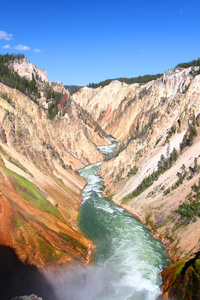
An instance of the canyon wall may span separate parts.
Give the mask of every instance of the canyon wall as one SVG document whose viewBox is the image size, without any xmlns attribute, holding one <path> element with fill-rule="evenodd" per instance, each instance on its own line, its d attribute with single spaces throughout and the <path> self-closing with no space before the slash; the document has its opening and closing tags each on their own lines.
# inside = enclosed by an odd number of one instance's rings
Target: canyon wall
<svg viewBox="0 0 200 300">
<path fill-rule="evenodd" d="M 162 296 L 166 298 L 176 296 L 176 284 L 186 282 L 188 278 L 198 268 L 200 225 L 199 213 L 200 133 L 200 82 L 199 67 L 178 68 L 165 72 L 162 77 L 144 84 L 138 83 L 128 85 L 115 80 L 105 87 L 93 88 L 84 87 L 72 95 L 61 85 L 49 82 L 45 73 L 23 59 L 10 65 L 11 69 L 31 80 L 34 75 L 39 93 L 38 97 L 31 99 L 20 92 L 0 83 L 0 205 L 1 233 L 0 244 L 14 248 L 20 260 L 42 267 L 56 263 L 58 265 L 69 265 L 78 261 L 83 264 L 89 263 L 92 245 L 91 241 L 80 234 L 76 224 L 78 206 L 81 200 L 80 193 L 87 182 L 77 174 L 77 170 L 87 165 L 103 160 L 103 155 L 96 147 L 110 144 L 107 135 L 111 135 L 119 141 L 112 158 L 104 162 L 99 172 L 105 183 L 105 194 L 117 204 L 122 206 L 136 216 L 153 231 L 166 247 L 174 264 L 163 273 L 164 282 Z M 189 300 L 188 292 L 184 288 L 179 292 Z M 55 93 L 63 94 L 59 101 Z M 50 89 L 50 97 L 46 97 Z M 177 278 L 173 277 L 176 272 Z"/>
<path fill-rule="evenodd" d="M 188 68 L 178 68 L 165 72 L 162 77 L 144 84 L 138 84 L 128 85 L 115 81 L 104 87 L 100 87 L 96 89 L 84 88 L 74 95 L 73 99 L 90 112 L 95 120 L 103 127 L 106 132 L 119 140 L 117 148 L 113 158 L 103 163 L 99 173 L 105 183 L 105 194 L 117 204 L 123 207 L 139 218 L 142 222 L 148 226 L 167 248 L 172 262 L 182 260 L 182 267 L 194 259 L 195 253 L 199 253 L 200 221 L 198 213 L 194 216 L 193 204 L 198 202 L 198 189 L 200 165 L 200 131 L 199 127 L 200 99 L 200 82 L 199 67 L 190 67 Z M 164 274 L 163 297 L 176 297 L 175 289 L 169 291 L 169 286 L 174 278 L 172 275 L 168 276 L 168 268 Z M 186 290 L 182 289 L 181 292 L 188 300 Z M 172 161 L 172 152 L 178 156 Z M 178 278 L 184 283 L 184 276 Z M 160 167 L 163 162 L 164 170 Z M 159 167 L 163 171 L 158 172 Z M 172 271 L 177 272 L 176 268 Z"/>
<path fill-rule="evenodd" d="M 25 77 L 30 80 L 32 79 L 32 75 L 33 76 L 40 78 L 42 81 L 47 82 L 48 82 L 48 79 L 46 70 L 43 70 L 43 71 L 36 67 L 36 65 L 32 63 L 28 62 L 27 58 L 25 58 L 18 60 L 19 59 L 15 59 L 11 64 L 10 62 L 9 66 L 13 71 L 18 73 L 20 76 Z"/>
<path fill-rule="evenodd" d="M 76 224 L 78 206 L 81 201 L 81 193 L 86 183 L 84 179 L 78 175 L 77 170 L 89 164 L 103 160 L 103 156 L 96 146 L 105 145 L 109 143 L 104 134 L 92 118 L 87 122 L 84 111 L 69 98 L 69 92 L 65 90 L 63 86 L 48 82 L 45 78 L 40 78 L 35 81 L 42 96 L 34 101 L 19 91 L 0 83 L 0 154 L 1 158 L 0 173 L 0 205 L 1 233 L 0 244 L 13 248 L 21 261 L 44 268 L 50 265 L 69 265 L 76 263 L 87 264 L 90 260 L 92 242 L 81 234 Z M 54 100 L 45 98 L 45 90 L 49 88 L 54 91 L 66 95 L 64 106 L 60 108 L 59 113 L 51 120 L 48 115 L 48 107 Z M 22 77 L 37 71 L 38 76 L 42 76 L 35 66 L 24 60 L 17 67 L 16 62 L 12 65 Z"/>
</svg>

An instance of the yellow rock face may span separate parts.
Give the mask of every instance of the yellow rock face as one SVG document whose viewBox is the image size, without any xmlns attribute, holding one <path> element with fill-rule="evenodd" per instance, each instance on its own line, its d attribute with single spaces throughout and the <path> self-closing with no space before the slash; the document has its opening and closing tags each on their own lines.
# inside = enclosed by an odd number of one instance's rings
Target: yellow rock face
<svg viewBox="0 0 200 300">
<path fill-rule="evenodd" d="M 80 194 L 86 183 L 84 179 L 78 175 L 77 169 L 92 163 L 103 160 L 103 154 L 95 147 L 109 143 L 106 139 L 98 134 L 94 127 L 88 125 L 79 118 L 76 104 L 71 101 L 70 112 L 61 117 L 56 117 L 53 122 L 48 118 L 45 110 L 23 94 L 0 83 L 0 164 L 1 238 L 0 243 L 13 248 L 21 260 L 43 267 L 51 263 L 70 264 L 77 260 L 83 264 L 88 263 L 92 245 L 89 240 L 81 235 L 76 227 L 77 210 L 81 200 Z"/>
<path fill-rule="evenodd" d="M 96 89 L 86 88 L 81 89 L 77 94 L 73 95 L 73 100 L 89 111 L 106 132 L 120 141 L 117 147 L 118 153 L 112 160 L 104 162 L 99 173 L 105 183 L 105 192 L 116 203 L 123 206 L 132 213 L 138 216 L 140 220 L 152 227 L 159 236 L 164 238 L 170 244 L 169 249 L 171 254 L 181 256 L 189 252 L 194 252 L 198 250 L 200 233 L 199 226 L 199 219 L 194 223 L 190 222 L 187 226 L 178 226 L 181 216 L 175 213 L 181 203 L 190 192 L 193 184 L 198 181 L 198 174 L 190 181 L 186 181 L 183 185 L 174 190 L 167 195 L 163 195 L 163 191 L 172 186 L 178 179 L 177 174 L 184 163 L 188 170 L 193 167 L 195 157 L 199 156 L 199 130 L 197 126 L 198 135 L 191 147 L 187 147 L 176 163 L 146 190 L 138 196 L 124 203 L 123 198 L 132 193 L 142 181 L 146 177 L 156 170 L 162 154 L 167 157 L 168 139 L 171 152 L 174 147 L 178 150 L 188 126 L 193 123 L 193 115 L 197 116 L 200 111 L 200 74 L 194 77 L 190 74 L 193 68 L 183 69 L 168 70 L 160 79 L 158 79 L 141 85 L 137 84 L 128 85 L 115 81 L 104 87 L 100 87 Z M 136 166 L 138 170 L 135 175 L 131 175 Z"/>
</svg>

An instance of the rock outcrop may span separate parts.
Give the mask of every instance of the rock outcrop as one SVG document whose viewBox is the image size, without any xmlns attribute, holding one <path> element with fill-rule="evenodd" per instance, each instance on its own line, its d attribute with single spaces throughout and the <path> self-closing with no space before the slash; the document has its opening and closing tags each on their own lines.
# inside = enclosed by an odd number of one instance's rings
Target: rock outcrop
<svg viewBox="0 0 200 300">
<path fill-rule="evenodd" d="M 146 84 L 139 84 L 137 83 L 129 85 L 118 81 L 113 81 L 107 86 L 94 89 L 86 87 L 83 88 L 73 95 L 73 100 L 81 105 L 80 106 L 87 110 L 104 130 L 115 138 L 121 141 L 130 135 L 138 125 L 140 130 L 143 127 L 148 123 L 148 115 L 149 115 L 159 108 L 166 111 L 166 103 L 169 106 L 176 96 L 181 96 L 188 88 L 191 83 L 194 82 L 194 86 L 197 86 L 196 79 L 189 73 L 196 70 L 194 66 L 187 69 L 180 69 L 170 70 L 164 73 L 162 77 L 159 79 L 151 81 Z M 193 92 L 197 92 L 194 89 Z"/>
<path fill-rule="evenodd" d="M 95 146 L 106 144 L 106 140 L 102 138 L 89 126 L 85 125 L 81 119 L 79 119 L 77 110 L 74 103 L 70 101 L 70 106 L 63 117 L 59 117 L 53 121 L 49 120 L 46 111 L 40 107 L 35 103 L 18 91 L 7 87 L 0 83 L 0 90 L 1 102 L 0 106 L 1 126 L 1 131 L 2 141 L 6 140 L 9 145 L 14 147 L 19 152 L 39 164 L 39 160 L 44 160 L 48 157 L 59 161 L 63 161 L 66 165 L 71 166 L 74 170 L 90 163 L 102 160 L 102 154 L 97 150 Z M 5 99 L 5 95 L 12 100 L 10 103 Z"/>
<path fill-rule="evenodd" d="M 0 200 L 0 215 L 1 229 L 0 244 L 6 246 L 13 248 L 21 261 L 41 267 L 45 267 L 50 264 L 56 261 L 61 264 L 71 263 L 75 258 L 82 263 L 87 263 L 88 258 L 88 254 L 92 245 L 89 240 L 83 237 L 73 226 L 76 216 L 76 206 L 81 202 L 80 194 L 80 188 L 84 186 L 84 181 L 80 179 L 77 175 L 64 170 L 59 179 L 56 175 L 48 176 L 34 166 L 23 157 L 23 161 L 17 159 L 16 151 L 13 156 L 9 156 L 3 149 L 3 157 L 5 164 L 0 166 L 0 189 L 1 193 Z M 8 147 L 4 149 L 9 151 Z"/>
<path fill-rule="evenodd" d="M 46 72 L 42 73 L 25 59 L 20 62 L 15 62 L 11 65 L 21 76 L 25 76 L 30 79 L 34 74 L 39 91 L 42 93 L 42 101 L 46 103 L 47 107 L 40 105 L 40 99 L 34 101 L 19 91 L 0 83 L 0 215 L 1 227 L 0 244 L 13 248 L 21 261 L 44 268 L 49 265 L 69 265 L 76 263 L 87 264 L 90 260 L 92 242 L 81 234 L 76 226 L 77 210 L 81 200 L 80 194 L 86 183 L 84 179 L 78 175 L 77 170 L 89 164 L 103 160 L 103 156 L 96 146 L 105 145 L 109 143 L 104 134 L 91 117 L 87 123 L 87 113 L 75 103 L 66 96 L 67 101 L 61 111 L 51 120 L 47 111 L 49 103 L 53 103 L 54 99 L 49 102 L 44 93 L 45 89 L 50 89 L 54 92 L 69 95 L 63 85 L 47 82 Z"/>
<path fill-rule="evenodd" d="M 40 79 L 41 81 L 48 82 L 48 79 L 46 70 L 43 70 L 43 71 L 36 67 L 36 65 L 32 63 L 28 62 L 27 58 L 22 58 L 24 59 L 17 59 L 10 63 L 9 66 L 13 71 L 18 73 L 20 76 L 25 77 L 30 80 L 32 79 L 32 75 L 33 76 Z"/>
<path fill-rule="evenodd" d="M 86 87 L 82 89 L 77 93 L 73 95 L 73 99 L 81 106 L 89 111 L 93 117 L 106 132 L 120 141 L 117 148 L 115 159 L 109 162 L 104 163 L 102 168 L 101 174 L 105 180 L 106 190 L 110 186 L 118 183 L 119 179 L 125 178 L 130 175 L 135 166 L 139 167 L 144 161 L 144 156 L 147 161 L 151 152 L 156 152 L 158 146 L 165 142 L 167 137 L 173 134 L 173 129 L 179 134 L 188 128 L 188 122 L 192 123 L 193 111 L 196 115 L 200 112 L 199 99 L 199 87 L 200 77 L 193 75 L 199 67 L 191 67 L 186 69 L 180 68 L 165 72 L 161 78 L 151 81 L 146 84 L 135 84 L 129 85 L 116 81 L 111 82 L 108 86 L 101 88 L 94 89 Z"/>
<path fill-rule="evenodd" d="M 164 283 L 161 288 L 162 290 L 162 295 L 158 299 L 162 300 L 163 299 L 187 299 L 191 300 L 195 299 L 199 299 L 200 291 L 200 284 L 199 273 L 200 265 L 199 252 L 189 260 L 187 259 L 178 261 L 162 272 Z"/>
<path fill-rule="evenodd" d="M 113 158 L 103 163 L 99 173 L 105 183 L 105 194 L 116 203 L 134 214 L 153 231 L 155 235 L 165 244 L 174 264 L 163 272 L 163 298 L 181 297 L 191 299 L 189 279 L 193 278 L 192 290 L 199 295 L 194 283 L 198 283 L 199 269 L 199 251 L 200 221 L 198 212 L 200 183 L 200 156 L 199 152 L 200 140 L 200 82 L 199 67 L 178 68 L 165 72 L 162 77 L 144 84 L 137 83 L 129 85 L 115 80 L 107 86 L 95 89 L 84 87 L 71 97 L 62 85 L 48 82 L 46 75 L 24 60 L 12 63 L 12 69 L 31 79 L 33 74 L 37 81 L 37 87 L 41 95 L 35 102 L 20 92 L 0 83 L 0 219 L 2 226 L 0 243 L 13 248 L 21 260 L 41 267 L 52 263 L 55 259 L 60 265 L 77 261 L 84 264 L 88 263 L 92 243 L 86 238 L 82 236 L 76 227 L 77 207 L 81 200 L 80 193 L 86 183 L 77 173 L 78 168 L 103 160 L 103 154 L 95 147 L 108 144 L 107 135 L 111 135 L 119 141 Z M 61 100 L 52 97 L 56 93 L 64 94 Z M 177 291 L 178 283 L 185 285 Z M 51 96 L 47 99 L 48 88 Z"/>
<path fill-rule="evenodd" d="M 112 196 L 113 201 L 125 207 L 140 218 L 145 224 L 150 218 L 160 236 L 166 236 L 170 243 L 171 252 L 177 254 L 181 257 L 190 251 L 194 253 L 199 248 L 198 236 L 200 233 L 197 229 L 199 220 L 182 229 L 175 230 L 174 227 L 178 217 L 176 213 L 173 219 L 161 227 L 162 222 L 171 217 L 178 208 L 180 204 L 191 191 L 193 184 L 198 181 L 198 172 L 194 175 L 192 179 L 168 194 L 163 194 L 163 191 L 171 188 L 178 179 L 177 172 L 181 173 L 181 168 L 183 163 L 188 171 L 193 168 L 196 156 L 199 165 L 198 151 L 200 138 L 199 137 L 199 128 L 196 126 L 197 134 L 194 143 L 181 152 L 179 152 L 179 157 L 175 164 L 163 174 L 148 188 L 142 193 L 132 199 L 131 194 L 140 184 L 144 178 L 149 176 L 158 169 L 162 154 L 167 158 L 175 147 L 179 151 L 185 133 L 188 127 L 192 126 L 195 116 L 199 114 L 200 108 L 200 76 L 192 77 L 190 69 L 168 71 L 162 78 L 148 84 L 151 88 L 151 93 L 145 96 L 135 104 L 138 107 L 134 109 L 134 103 L 130 104 L 129 109 L 135 112 L 137 121 L 134 126 L 138 125 L 138 129 L 133 134 L 129 140 L 124 142 L 125 149 L 120 152 L 117 157 L 108 162 L 104 162 L 99 174 L 104 178 L 106 187 L 105 191 Z M 136 166 L 136 176 L 130 176 Z M 163 100 L 164 91 L 168 96 Z M 131 199 L 124 203 L 127 196 Z M 188 89 L 185 92 L 185 86 L 189 85 Z M 190 230 L 194 233 L 191 238 Z M 171 229 L 169 223 L 173 223 Z M 130 179 L 127 180 L 127 174 Z"/>
<path fill-rule="evenodd" d="M 199 67 L 179 68 L 165 72 L 161 78 L 144 84 L 126 85 L 116 81 L 105 87 L 95 89 L 83 88 L 72 98 L 90 112 L 94 118 L 104 129 L 107 133 L 119 140 L 115 155 L 112 159 L 103 163 L 99 173 L 105 183 L 105 194 L 116 203 L 129 211 L 136 216 L 153 231 L 155 235 L 161 239 L 166 246 L 173 262 L 183 258 L 186 263 L 194 254 L 199 251 L 200 219 L 193 216 L 189 212 L 186 218 L 181 216 L 181 204 L 186 202 L 185 207 L 189 208 L 188 199 L 196 199 L 194 193 L 194 187 L 199 181 L 199 168 L 200 162 L 199 157 L 200 135 L 199 124 L 200 102 L 200 82 Z M 160 174 L 156 173 L 162 161 L 161 157 L 163 156 L 163 163 L 169 162 L 170 156 L 175 147 L 179 158 L 163 171 Z M 146 177 L 150 181 L 143 184 L 142 188 L 138 188 Z"/>
</svg>

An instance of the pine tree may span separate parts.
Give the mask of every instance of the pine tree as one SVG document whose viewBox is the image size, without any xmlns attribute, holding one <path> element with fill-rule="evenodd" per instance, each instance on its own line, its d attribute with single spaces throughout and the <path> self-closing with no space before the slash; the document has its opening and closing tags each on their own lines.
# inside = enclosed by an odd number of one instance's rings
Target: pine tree
<svg viewBox="0 0 200 300">
<path fill-rule="evenodd" d="M 199 168 L 197 160 L 197 157 L 195 157 L 194 162 L 194 173 L 198 172 Z"/>
<path fill-rule="evenodd" d="M 196 123 L 195 110 L 194 112 L 193 110 L 193 118 L 192 125 L 195 126 L 196 124 Z"/>
</svg>

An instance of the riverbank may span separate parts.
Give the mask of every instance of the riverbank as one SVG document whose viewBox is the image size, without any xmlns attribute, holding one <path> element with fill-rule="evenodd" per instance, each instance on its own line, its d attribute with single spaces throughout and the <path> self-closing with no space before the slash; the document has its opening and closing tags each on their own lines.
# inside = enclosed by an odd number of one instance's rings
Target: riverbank
<svg viewBox="0 0 200 300">
<path fill-rule="evenodd" d="M 123 208 L 130 213 L 149 229 L 149 231 L 153 234 L 154 238 L 160 241 L 165 249 L 169 255 L 168 265 L 161 273 L 162 279 L 162 283 L 160 287 L 162 292 L 158 299 L 160 300 L 165 299 L 169 299 L 173 300 L 178 299 L 199 299 L 200 289 L 199 271 L 200 261 L 200 252 L 194 253 L 196 254 L 191 253 L 185 254 L 185 256 L 180 259 L 179 253 L 175 251 L 172 252 L 170 245 L 170 240 L 165 237 L 167 236 L 161 236 L 156 229 L 156 225 L 151 222 L 149 223 L 141 219 L 138 215 L 133 214 L 131 210 L 129 210 L 127 205 L 122 205 L 116 204 Z M 113 202 L 112 198 L 108 199 Z"/>
<path fill-rule="evenodd" d="M 79 174 L 85 177 L 88 183 L 83 191 L 82 196 L 83 200 L 80 205 L 79 212 L 78 225 L 84 234 L 94 241 L 96 248 L 94 259 L 94 264 L 90 267 L 92 272 L 96 267 L 101 275 L 98 279 L 98 283 L 101 287 L 98 295 L 94 294 L 90 299 L 124 299 L 128 296 L 132 298 L 143 299 L 147 297 L 155 300 L 160 293 L 159 287 L 161 283 L 160 270 L 166 267 L 167 255 L 159 241 L 155 239 L 148 229 L 140 222 L 125 210 L 108 199 L 103 197 L 102 192 L 104 188 L 104 184 L 97 172 L 102 163 L 97 164 L 88 166 L 86 168 L 79 170 Z M 110 155 L 109 147 L 103 147 L 102 150 Z M 106 284 L 103 278 L 108 277 Z"/>
<path fill-rule="evenodd" d="M 199 240 L 200 234 L 200 219 L 190 212 L 189 205 L 198 200 L 197 195 L 199 187 L 199 172 L 200 160 L 199 156 L 200 128 L 196 127 L 197 136 L 194 139 L 190 147 L 186 147 L 181 152 L 175 164 L 172 164 L 171 168 L 167 170 L 156 179 L 151 186 L 144 190 L 141 194 L 126 201 L 119 197 L 121 194 L 126 195 L 135 189 L 140 181 L 151 172 L 149 171 L 158 165 L 158 160 L 162 153 L 166 152 L 165 148 L 159 146 L 159 152 L 152 152 L 157 159 L 151 157 L 147 159 L 146 166 L 142 165 L 137 174 L 131 178 L 125 181 L 120 181 L 114 186 L 111 181 L 104 191 L 110 200 L 122 207 L 138 218 L 144 224 L 149 228 L 156 238 L 158 238 L 165 246 L 170 258 L 170 266 L 162 273 L 163 279 L 163 286 L 162 284 L 163 297 L 168 297 L 172 298 L 174 292 L 174 297 L 178 297 L 179 293 L 183 294 L 186 300 L 189 294 L 187 290 L 188 278 L 190 278 L 191 284 L 190 297 L 192 293 L 197 294 L 195 287 L 196 278 L 200 275 L 200 271 L 193 271 L 198 269 L 198 258 L 194 259 L 196 255 L 198 256 L 200 244 Z M 178 147 L 183 135 L 178 135 L 173 136 L 171 144 Z M 184 202 L 188 209 L 188 216 L 182 217 L 179 208 Z M 107 164 L 104 164 L 103 169 L 100 173 L 104 180 L 106 168 Z M 178 282 L 186 286 L 185 288 L 178 289 Z M 183 275 L 182 269 L 187 270 Z M 182 174 L 186 174 L 181 181 Z"/>
</svg>

